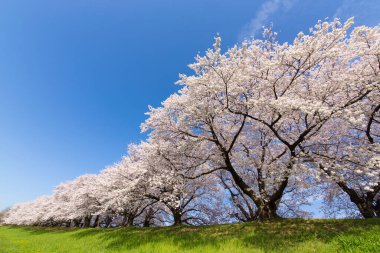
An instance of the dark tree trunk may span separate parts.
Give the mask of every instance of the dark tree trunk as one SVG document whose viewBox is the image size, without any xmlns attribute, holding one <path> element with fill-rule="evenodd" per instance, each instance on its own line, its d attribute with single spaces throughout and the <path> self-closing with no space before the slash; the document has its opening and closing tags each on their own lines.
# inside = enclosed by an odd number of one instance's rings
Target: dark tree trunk
<svg viewBox="0 0 380 253">
<path fill-rule="evenodd" d="M 377 217 L 380 218 L 380 196 L 379 196 L 375 204 L 375 212 Z"/>
<path fill-rule="evenodd" d="M 133 226 L 135 216 L 132 214 L 128 216 L 128 218 L 126 226 L 131 227 L 129 226 Z"/>
<path fill-rule="evenodd" d="M 177 209 L 173 209 L 172 211 L 174 223 L 173 226 L 177 226 L 182 225 L 182 215 L 181 211 Z"/>
<path fill-rule="evenodd" d="M 370 201 L 363 199 L 361 199 L 353 201 L 351 200 L 358 208 L 361 214 L 364 218 L 374 218 L 379 217 L 375 209 L 375 207 Z"/>
<path fill-rule="evenodd" d="M 379 207 L 378 205 L 380 202 L 378 199 L 375 204 L 374 199 L 378 191 L 378 189 L 374 192 L 369 192 L 364 195 L 359 195 L 355 190 L 350 188 L 348 185 L 343 182 L 337 182 L 338 186 L 345 192 L 349 195 L 350 199 L 357 207 L 364 218 L 380 218 L 379 213 Z"/>
<path fill-rule="evenodd" d="M 95 217 L 95 221 L 94 219 L 93 223 L 91 227 L 96 228 L 94 227 L 98 227 L 99 219 L 99 215 L 96 215 Z"/>
<path fill-rule="evenodd" d="M 356 205 L 363 218 L 380 218 L 379 214 L 380 202 L 379 198 L 375 201 L 376 196 L 380 191 L 380 185 L 374 188 L 372 192 L 360 193 L 350 187 L 346 182 L 342 181 L 335 182 L 349 197 L 352 203 Z M 321 164 L 319 164 L 319 168 L 323 170 L 328 176 L 332 176 L 332 172 Z"/>
<path fill-rule="evenodd" d="M 150 219 L 145 218 L 144 220 L 143 227 L 150 227 Z"/>
<path fill-rule="evenodd" d="M 91 215 L 87 215 L 89 216 L 85 216 L 83 220 L 83 227 L 86 228 L 90 227 Z"/>
<path fill-rule="evenodd" d="M 134 221 L 135 217 L 135 216 L 136 215 L 132 214 L 125 213 L 124 215 L 123 213 L 123 218 L 121 226 L 128 227 L 133 226 Z"/>
<path fill-rule="evenodd" d="M 256 216 L 258 220 L 271 220 L 279 218 L 279 217 L 277 214 L 277 208 L 278 208 L 276 204 L 274 204 L 268 203 L 270 204 L 265 204 L 259 205 L 256 214 Z"/>
<path fill-rule="evenodd" d="M 121 221 L 121 226 L 126 226 L 128 217 L 126 213 L 124 213 L 123 216 L 122 223 Z"/>
<path fill-rule="evenodd" d="M 278 208 L 277 204 L 281 199 L 288 184 L 289 176 L 285 176 L 278 186 L 277 190 L 271 195 L 266 194 L 265 184 L 263 180 L 259 177 L 258 183 L 260 194 L 256 194 L 243 179 L 235 170 L 230 160 L 228 152 L 224 152 L 224 159 L 226 163 L 227 171 L 229 171 L 235 183 L 241 190 L 245 194 L 254 202 L 258 209 L 255 216 L 259 220 L 270 220 L 274 219 L 279 218 L 276 212 Z M 292 169 L 293 163 L 289 163 L 286 168 L 290 171 Z M 260 176 L 262 171 L 258 171 Z M 264 199 L 269 199 L 269 201 L 264 201 Z"/>
<path fill-rule="evenodd" d="M 79 227 L 80 223 L 80 220 L 76 219 L 74 219 L 72 220 L 70 225 L 73 227 Z"/>
<path fill-rule="evenodd" d="M 146 214 L 144 218 L 143 227 L 150 227 L 151 223 L 151 221 L 153 218 L 154 214 L 154 210 L 151 208 L 149 208 L 146 212 Z"/>
<path fill-rule="evenodd" d="M 110 215 L 106 215 L 104 219 L 104 223 L 106 228 L 109 227 L 112 221 L 112 217 Z"/>
<path fill-rule="evenodd" d="M 101 215 L 98 215 L 98 217 L 96 223 L 96 227 L 99 228 L 100 226 L 101 219 Z"/>
</svg>

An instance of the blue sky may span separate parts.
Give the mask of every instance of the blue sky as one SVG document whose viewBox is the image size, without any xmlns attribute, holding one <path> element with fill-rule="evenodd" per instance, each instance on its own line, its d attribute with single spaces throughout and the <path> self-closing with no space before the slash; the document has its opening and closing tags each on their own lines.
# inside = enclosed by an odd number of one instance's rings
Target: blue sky
<svg viewBox="0 0 380 253">
<path fill-rule="evenodd" d="M 356 24 L 375 25 L 380 22 L 380 2 L 376 0 L 345 0 L 333 1 L 271 0 L 267 1 L 233 0 L 141 0 L 137 1 L 121 0 L 68 0 L 64 1 L 40 0 L 1 0 L 0 5 L 0 210 L 19 201 L 28 201 L 44 194 L 50 194 L 54 186 L 63 181 L 67 181 L 85 173 L 95 173 L 118 160 L 126 152 L 128 144 L 146 138 L 140 132 L 139 126 L 144 120 L 148 105 L 158 106 L 162 100 L 179 88 L 173 84 L 177 79 L 179 73 L 189 73 L 187 66 L 198 52 L 203 52 L 212 45 L 214 37 L 219 33 L 223 39 L 223 48 L 232 46 L 243 38 L 259 34 L 261 26 L 272 23 L 281 41 L 289 41 L 300 31 L 306 32 L 317 20 L 335 16 L 345 19 L 351 16 L 356 16 Z"/>
</svg>

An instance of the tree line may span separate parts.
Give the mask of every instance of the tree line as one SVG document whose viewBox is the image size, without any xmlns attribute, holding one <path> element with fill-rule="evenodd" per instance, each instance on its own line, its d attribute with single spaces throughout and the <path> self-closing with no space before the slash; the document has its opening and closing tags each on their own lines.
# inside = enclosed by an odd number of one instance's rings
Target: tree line
<svg viewBox="0 0 380 253">
<path fill-rule="evenodd" d="M 291 43 L 278 43 L 276 32 L 265 28 L 262 38 L 249 40 L 222 52 L 220 36 L 216 38 L 212 48 L 206 51 L 204 56 L 198 55 L 189 67 L 195 72 L 192 76 L 182 75 L 177 83 L 182 88 L 164 101 L 161 107 L 149 109 L 148 118 L 141 126 L 142 131 L 150 133 L 147 141 L 129 145 L 128 154 L 122 160 L 95 175 L 84 175 L 56 187 L 52 195 L 44 196 L 30 202 L 17 204 L 4 214 L 3 222 L 7 224 L 62 226 L 157 226 L 189 224 L 196 225 L 258 220 L 267 220 L 283 217 L 307 217 L 311 214 L 302 209 L 314 199 L 324 201 L 323 210 L 327 216 L 342 216 L 372 218 L 380 216 L 380 27 L 353 26 L 353 18 L 343 23 L 336 19 L 330 22 L 320 21 L 306 34 L 300 32 Z"/>
</svg>

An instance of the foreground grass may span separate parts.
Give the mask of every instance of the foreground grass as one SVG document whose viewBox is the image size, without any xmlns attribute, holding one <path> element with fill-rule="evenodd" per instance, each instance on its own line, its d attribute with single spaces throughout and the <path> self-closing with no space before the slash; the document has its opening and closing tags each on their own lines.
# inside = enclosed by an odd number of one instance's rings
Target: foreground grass
<svg viewBox="0 0 380 253">
<path fill-rule="evenodd" d="M 267 252 L 289 252 L 293 253 L 302 252 L 348 252 L 373 253 L 380 252 L 380 219 L 366 220 L 311 220 L 292 219 L 269 222 L 258 222 L 239 224 L 196 227 L 135 228 L 92 229 L 51 228 L 6 226 L 0 227 L 0 253 L 39 253 L 52 252 L 56 253 L 71 252 L 75 253 L 88 252 L 95 253 L 100 252 L 157 253 L 198 252 L 207 253 L 222 252 L 226 253 Z"/>
</svg>

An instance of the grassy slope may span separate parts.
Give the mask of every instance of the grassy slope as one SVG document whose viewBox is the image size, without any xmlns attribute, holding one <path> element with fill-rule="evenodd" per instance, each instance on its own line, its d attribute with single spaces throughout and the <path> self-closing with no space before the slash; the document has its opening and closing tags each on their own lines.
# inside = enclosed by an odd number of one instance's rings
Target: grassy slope
<svg viewBox="0 0 380 253">
<path fill-rule="evenodd" d="M 91 229 L 50 228 L 30 227 L 14 227 L 8 226 L 0 227 L 0 253 L 72 252 L 78 253 L 83 252 L 147 252 L 151 253 L 182 252 L 222 252 L 226 253 L 245 252 L 289 252 L 293 253 L 300 252 L 348 252 L 373 253 L 380 252 L 380 219 L 368 220 L 298 220 L 293 219 L 269 222 L 197 227 L 134 228 Z"/>
</svg>

